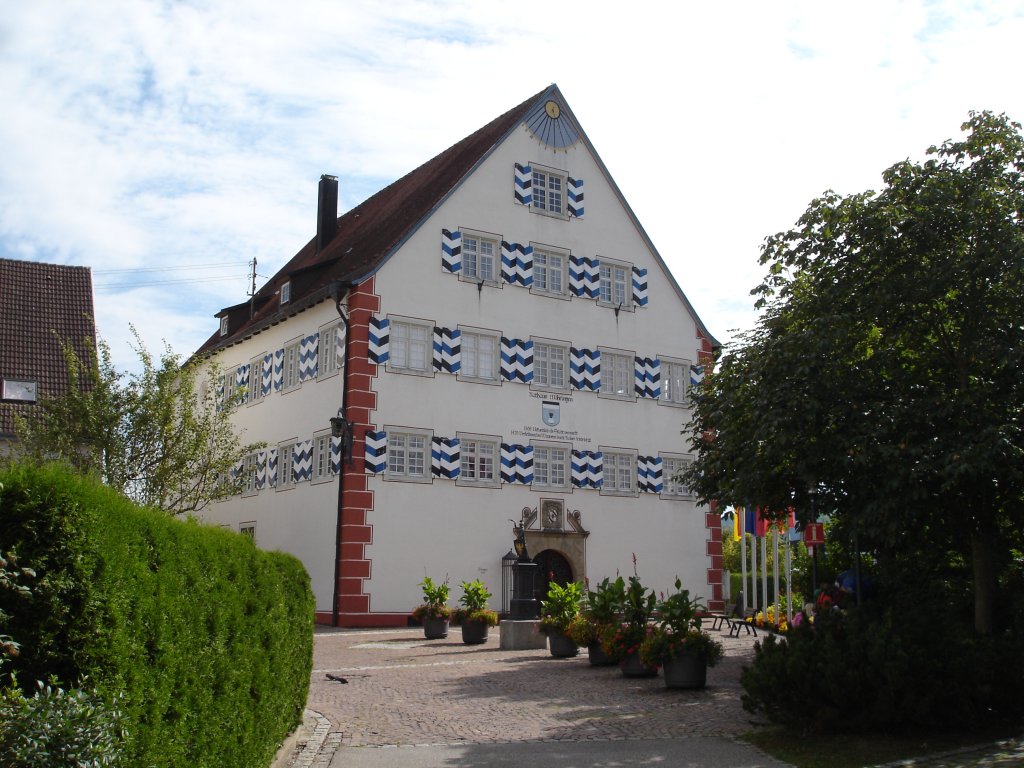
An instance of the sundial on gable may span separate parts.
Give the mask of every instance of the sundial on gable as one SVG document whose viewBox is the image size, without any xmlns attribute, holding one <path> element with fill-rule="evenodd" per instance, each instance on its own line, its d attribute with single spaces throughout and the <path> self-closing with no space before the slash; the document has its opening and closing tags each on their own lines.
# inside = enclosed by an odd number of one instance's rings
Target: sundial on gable
<svg viewBox="0 0 1024 768">
<path fill-rule="evenodd" d="M 555 149 L 565 149 L 575 144 L 580 138 L 580 133 L 568 111 L 558 99 L 550 98 L 536 106 L 525 116 L 524 122 L 529 131 L 539 140 Z"/>
</svg>

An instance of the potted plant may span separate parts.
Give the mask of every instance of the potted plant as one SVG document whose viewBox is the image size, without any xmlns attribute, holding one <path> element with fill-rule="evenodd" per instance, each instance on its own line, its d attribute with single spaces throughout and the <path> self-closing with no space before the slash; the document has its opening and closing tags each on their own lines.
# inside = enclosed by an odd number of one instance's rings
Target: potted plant
<svg viewBox="0 0 1024 768">
<path fill-rule="evenodd" d="M 569 582 L 564 587 L 554 581 L 550 582 L 546 600 L 541 602 L 540 629 L 548 635 L 551 655 L 558 657 L 569 657 L 578 655 L 578 647 L 569 635 L 570 626 L 579 616 L 582 599 L 582 585 L 577 582 Z"/>
<path fill-rule="evenodd" d="M 498 621 L 498 614 L 494 611 L 487 608 L 488 602 L 492 595 L 487 589 L 483 581 L 478 578 L 470 582 L 461 582 L 462 595 L 459 600 L 460 606 L 453 611 L 452 620 L 461 626 L 462 637 L 464 644 L 481 644 L 487 641 L 490 627 L 497 625 Z"/>
<path fill-rule="evenodd" d="M 447 603 L 449 596 L 449 587 L 447 575 L 444 582 L 436 584 L 428 575 L 420 584 L 423 595 L 423 603 L 412 611 L 412 617 L 423 624 L 425 639 L 440 639 L 447 638 L 451 611 Z"/>
<path fill-rule="evenodd" d="M 703 688 L 706 683 L 706 671 L 709 666 L 713 666 L 723 657 L 722 645 L 701 629 L 701 619 L 699 612 L 704 610 L 699 601 L 690 599 L 688 590 L 681 589 L 681 581 L 677 578 L 674 593 L 660 602 L 657 607 L 660 615 L 658 623 L 650 629 L 639 650 L 641 661 L 650 666 L 663 666 L 665 686 L 677 688 Z"/>
<path fill-rule="evenodd" d="M 570 625 L 569 635 L 578 646 L 587 646 L 590 665 L 601 666 L 615 664 L 617 660 L 606 655 L 602 649 L 601 637 L 607 628 L 618 624 L 622 615 L 625 599 L 625 582 L 619 575 L 614 582 L 605 577 L 593 592 L 588 590 L 586 604 L 578 619 Z"/>
<path fill-rule="evenodd" d="M 629 580 L 629 585 L 625 592 L 622 620 L 619 624 L 610 626 L 603 631 L 601 637 L 602 648 L 606 655 L 618 661 L 624 677 L 649 677 L 657 674 L 657 667 L 644 664 L 639 656 L 639 647 L 646 637 L 648 629 L 648 621 L 654 610 L 657 600 L 653 591 L 645 589 L 635 573 Z"/>
</svg>

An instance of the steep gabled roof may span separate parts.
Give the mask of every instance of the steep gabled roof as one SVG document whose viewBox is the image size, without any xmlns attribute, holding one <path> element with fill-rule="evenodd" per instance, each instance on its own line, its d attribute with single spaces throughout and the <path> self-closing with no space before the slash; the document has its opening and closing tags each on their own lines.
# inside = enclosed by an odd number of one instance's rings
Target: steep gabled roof
<svg viewBox="0 0 1024 768">
<path fill-rule="evenodd" d="M 69 266 L 0 258 L 0 378 L 36 381 L 38 396 L 59 396 L 67 390 L 67 369 L 61 346 L 69 342 L 80 356 L 86 355 L 88 346 L 95 343 L 95 321 L 90 268 Z M 0 402 L 0 437 L 14 434 L 14 413 L 28 414 L 35 407 L 31 404 Z"/>
<path fill-rule="evenodd" d="M 357 284 L 374 273 L 459 185 L 519 124 L 537 114 L 550 98 L 566 103 L 556 85 L 552 84 L 390 185 L 338 218 L 336 235 L 318 252 L 316 235 L 247 302 L 223 309 L 217 316 L 228 318 L 228 333 L 222 337 L 217 331 L 195 352 L 198 357 L 234 344 L 263 329 L 326 299 L 341 285 Z M 618 198 L 681 300 L 689 310 L 702 334 L 717 348 L 718 343 L 703 324 L 634 214 L 583 130 L 568 111 L 572 126 L 595 159 Z M 284 306 L 280 302 L 280 288 L 290 282 L 290 299 Z"/>
</svg>

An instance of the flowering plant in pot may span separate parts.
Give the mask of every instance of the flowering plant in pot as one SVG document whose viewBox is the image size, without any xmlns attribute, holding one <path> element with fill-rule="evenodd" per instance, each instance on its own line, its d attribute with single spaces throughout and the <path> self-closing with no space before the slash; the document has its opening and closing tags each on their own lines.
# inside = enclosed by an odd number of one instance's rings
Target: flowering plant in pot
<svg viewBox="0 0 1024 768">
<path fill-rule="evenodd" d="M 582 585 L 578 582 L 571 582 L 562 586 L 551 580 L 546 599 L 541 602 L 540 629 L 548 635 L 551 653 L 556 656 L 575 656 L 578 652 L 578 648 L 569 635 L 570 626 L 578 619 L 583 596 Z"/>
<path fill-rule="evenodd" d="M 413 618 L 421 622 L 424 627 L 424 632 L 427 639 L 436 639 L 447 637 L 448 625 L 452 611 L 447 604 L 449 597 L 449 585 L 447 575 L 443 582 L 435 584 L 428 575 L 420 583 L 423 595 L 423 603 L 415 608 L 412 613 Z"/>
<path fill-rule="evenodd" d="M 492 595 L 487 589 L 483 581 L 478 578 L 470 582 L 461 582 L 462 595 L 459 600 L 460 606 L 452 612 L 452 622 L 461 625 L 463 642 L 467 644 L 477 644 L 486 642 L 488 635 L 488 628 L 498 624 L 498 614 L 494 611 L 487 608 L 488 602 Z"/>
<path fill-rule="evenodd" d="M 625 601 L 625 581 L 619 576 L 613 581 L 606 577 L 597 586 L 596 590 L 588 591 L 585 605 L 579 617 L 570 626 L 569 635 L 578 646 L 587 646 L 591 665 L 600 665 L 615 663 L 615 659 L 609 659 L 604 653 L 601 646 L 601 637 L 606 629 L 620 622 Z"/>
<path fill-rule="evenodd" d="M 639 655 L 645 665 L 657 667 L 664 666 L 666 685 L 670 687 L 700 688 L 705 685 L 707 667 L 714 666 L 723 656 L 723 645 L 702 630 L 700 613 L 704 608 L 697 599 L 690 599 L 688 590 L 682 589 L 680 580 L 676 578 L 675 592 L 662 600 L 657 605 L 659 620 L 650 630 L 640 646 Z"/>
<path fill-rule="evenodd" d="M 656 674 L 657 667 L 650 668 L 641 664 L 638 655 L 640 645 L 646 637 L 648 628 L 648 621 L 655 608 L 657 598 L 654 592 L 645 588 L 636 574 L 629 579 L 629 585 L 624 594 L 622 620 L 619 624 L 608 626 L 601 634 L 601 647 L 606 656 L 619 662 L 625 676 L 645 676 Z"/>
</svg>

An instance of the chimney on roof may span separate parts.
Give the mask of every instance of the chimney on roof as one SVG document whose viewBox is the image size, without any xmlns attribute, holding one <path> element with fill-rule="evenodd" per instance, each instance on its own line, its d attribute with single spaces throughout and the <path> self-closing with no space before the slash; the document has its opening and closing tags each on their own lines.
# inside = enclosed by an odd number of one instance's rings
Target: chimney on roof
<svg viewBox="0 0 1024 768">
<path fill-rule="evenodd" d="M 321 252 L 335 236 L 337 227 L 338 209 L 338 181 L 336 176 L 324 174 L 319 181 L 318 204 L 317 237 L 317 253 Z"/>
</svg>

